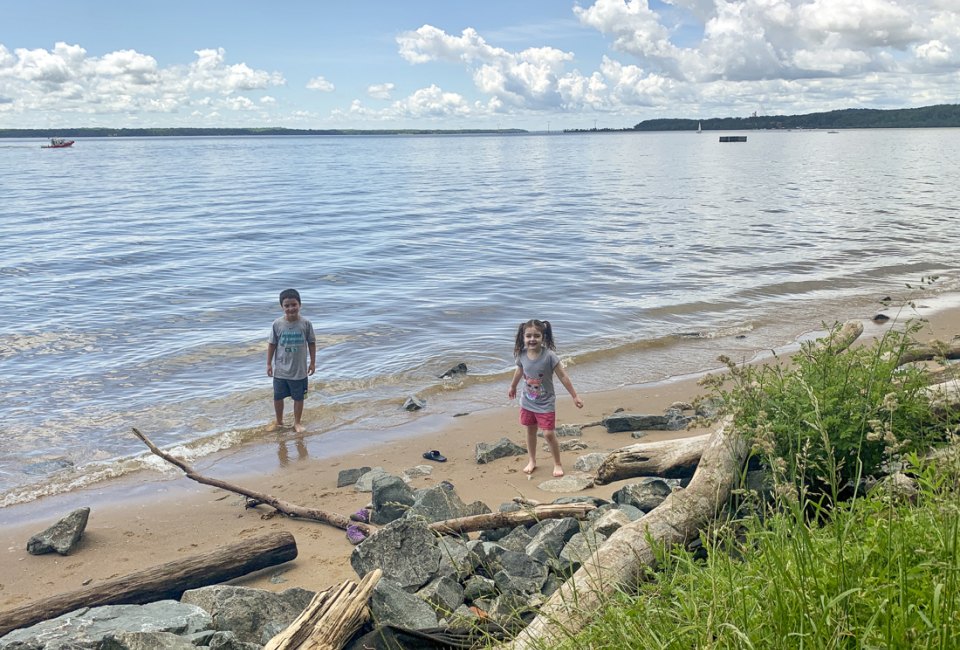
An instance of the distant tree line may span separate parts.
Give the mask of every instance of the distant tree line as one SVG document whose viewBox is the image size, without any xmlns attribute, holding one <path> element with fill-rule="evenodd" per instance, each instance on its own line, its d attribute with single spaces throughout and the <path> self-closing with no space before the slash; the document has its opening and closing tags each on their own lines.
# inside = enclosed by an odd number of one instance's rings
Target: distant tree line
<svg viewBox="0 0 960 650">
<path fill-rule="evenodd" d="M 755 116 L 743 118 L 673 119 L 655 119 L 643 121 L 626 130 L 643 131 L 683 131 L 696 130 L 699 122 L 703 130 L 811 129 L 888 128 L 915 128 L 960 127 L 960 104 L 945 104 L 919 108 L 882 110 L 876 109 L 847 109 L 801 115 Z"/>
<path fill-rule="evenodd" d="M 442 134 L 446 135 L 459 134 L 519 134 L 528 132 L 521 129 L 460 129 L 456 130 L 438 129 L 396 129 L 374 130 L 328 129 L 246 128 L 64 128 L 59 129 L 0 129 L 0 137 L 13 138 L 39 138 L 62 137 L 70 138 L 121 137 L 186 136 L 283 136 L 326 135 L 429 135 Z"/>
</svg>

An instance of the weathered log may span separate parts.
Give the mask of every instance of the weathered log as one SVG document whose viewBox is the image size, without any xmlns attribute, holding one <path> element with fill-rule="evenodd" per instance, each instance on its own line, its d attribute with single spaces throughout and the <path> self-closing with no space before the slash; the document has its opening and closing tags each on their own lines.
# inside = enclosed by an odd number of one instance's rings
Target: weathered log
<svg viewBox="0 0 960 650">
<path fill-rule="evenodd" d="M 573 517 L 579 520 L 585 519 L 590 512 L 595 509 L 595 505 L 583 503 L 557 504 L 539 505 L 532 508 L 518 511 L 489 513 L 435 522 L 428 526 L 431 530 L 444 534 L 456 534 L 522 525 L 533 524 L 541 520 Z"/>
<path fill-rule="evenodd" d="M 370 528 L 364 524 L 352 521 L 347 517 L 343 515 L 305 507 L 290 503 L 267 494 L 258 492 L 217 479 L 207 477 L 195 471 L 185 462 L 165 452 L 159 448 L 145 435 L 133 427 L 134 434 L 147 445 L 151 452 L 182 470 L 188 478 L 203 484 L 212 486 L 244 496 L 269 506 L 287 516 L 323 522 L 345 530 L 348 526 L 353 525 L 369 536 L 372 532 Z"/>
<path fill-rule="evenodd" d="M 667 478 L 687 478 L 693 475 L 709 439 L 709 433 L 692 437 L 634 444 L 611 452 L 598 468 L 595 484 L 601 485 L 628 478 L 643 476 L 657 476 Z"/>
<path fill-rule="evenodd" d="M 185 591 L 230 580 L 260 569 L 293 560 L 297 555 L 296 541 L 289 532 L 277 532 L 221 547 L 211 552 L 187 557 L 85 588 L 59 595 L 0 613 L 0 637 L 13 630 L 59 616 L 82 607 L 124 604 L 142 604 L 165 599 L 178 599 Z"/>
<path fill-rule="evenodd" d="M 949 344 L 934 345 L 934 344 L 917 345 L 911 346 L 904 351 L 900 356 L 898 360 L 898 365 L 941 358 L 950 359 L 960 359 L 960 341 L 954 341 Z"/>
<path fill-rule="evenodd" d="M 945 382 L 936 384 L 926 387 L 925 391 L 933 408 L 940 411 L 955 411 L 960 405 L 960 381 L 955 379 Z"/>
<path fill-rule="evenodd" d="M 367 573 L 358 585 L 355 581 L 347 581 L 336 587 L 317 593 L 305 610 L 284 631 L 277 635 L 264 646 L 264 650 L 291 650 L 326 649 L 335 650 L 343 647 L 370 616 L 367 604 L 370 594 L 382 575 L 380 568 Z"/>
<path fill-rule="evenodd" d="M 623 527 L 613 534 L 547 602 L 535 618 L 508 646 L 517 650 L 531 648 L 548 647 L 582 628 L 612 593 L 619 588 L 635 588 L 644 573 L 644 568 L 655 565 L 655 545 L 684 544 L 692 540 L 726 503 L 736 475 L 746 456 L 747 446 L 741 436 L 731 429 L 731 420 L 727 417 L 710 436 L 696 472 L 687 488 L 672 492 L 662 504 L 638 520 Z"/>
</svg>

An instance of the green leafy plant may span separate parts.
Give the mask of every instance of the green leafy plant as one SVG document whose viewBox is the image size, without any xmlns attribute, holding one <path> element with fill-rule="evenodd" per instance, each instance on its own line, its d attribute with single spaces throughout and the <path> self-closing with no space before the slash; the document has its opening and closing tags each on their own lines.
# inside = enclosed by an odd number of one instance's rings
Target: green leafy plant
<svg viewBox="0 0 960 650">
<path fill-rule="evenodd" d="M 775 356 L 774 361 L 760 366 L 738 366 L 724 358 L 730 372 L 705 380 L 734 416 L 736 428 L 750 439 L 755 453 L 777 478 L 789 484 L 837 492 L 857 483 L 862 477 L 881 473 L 883 464 L 911 452 L 927 450 L 934 439 L 943 438 L 943 422 L 934 412 L 924 389 L 927 383 L 922 368 L 899 364 L 921 324 L 909 322 L 902 331 L 892 329 L 874 342 L 840 350 L 834 343 L 841 327 L 835 326 L 823 341 L 802 343 L 801 350 L 788 361 Z"/>
</svg>

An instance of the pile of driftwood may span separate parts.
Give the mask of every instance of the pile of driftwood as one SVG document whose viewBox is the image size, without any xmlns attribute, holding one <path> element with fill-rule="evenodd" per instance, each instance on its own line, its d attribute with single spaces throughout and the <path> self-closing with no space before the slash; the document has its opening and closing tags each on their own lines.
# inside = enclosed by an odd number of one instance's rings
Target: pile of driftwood
<svg viewBox="0 0 960 650">
<path fill-rule="evenodd" d="M 748 453 L 745 439 L 728 418 L 721 420 L 712 433 L 681 440 L 634 444 L 611 453 L 596 473 L 599 484 L 640 476 L 693 476 L 686 488 L 672 493 L 660 506 L 614 533 L 542 607 L 534 620 L 507 646 L 517 650 L 548 645 L 582 629 L 615 590 L 635 586 L 655 560 L 654 549 L 658 546 L 690 543 L 725 506 Z M 66 613 L 82 606 L 143 602 L 178 597 L 188 589 L 225 581 L 296 557 L 296 545 L 289 533 L 278 533 L 251 540 L 208 554 L 180 560 L 76 592 L 0 614 L 0 634 Z M 369 616 L 365 603 L 379 576 L 379 571 L 367 575 L 359 584 L 349 582 L 319 594 L 292 626 L 268 644 L 269 648 L 341 647 Z M 139 431 L 133 430 L 152 452 L 182 470 L 192 480 L 236 493 L 288 516 L 321 522 L 343 529 L 355 525 L 367 536 L 376 534 L 377 529 L 336 513 L 299 505 L 200 474 L 183 461 L 164 452 Z M 462 533 L 533 523 L 540 520 L 573 516 L 583 520 L 587 512 L 581 504 L 540 506 L 512 513 L 491 513 L 430 524 L 440 534 Z M 960 401 L 956 380 L 942 375 L 931 375 L 940 382 L 930 386 L 931 395 L 946 408 L 956 408 Z M 839 353 L 862 335 L 862 324 L 852 321 L 819 344 Z M 945 349 L 915 347 L 900 362 L 907 363 L 942 357 L 960 359 L 960 345 Z"/>
</svg>

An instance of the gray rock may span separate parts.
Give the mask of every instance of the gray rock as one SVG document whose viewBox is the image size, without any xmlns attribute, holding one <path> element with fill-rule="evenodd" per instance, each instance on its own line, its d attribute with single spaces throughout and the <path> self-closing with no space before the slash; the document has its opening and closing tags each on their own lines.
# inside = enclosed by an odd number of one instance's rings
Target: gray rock
<svg viewBox="0 0 960 650">
<path fill-rule="evenodd" d="M 565 575 L 572 575 L 603 543 L 608 537 L 593 530 L 588 530 L 575 534 L 564 547 L 559 556 L 560 563 L 564 568 Z"/>
<path fill-rule="evenodd" d="M 608 537 L 625 525 L 629 524 L 631 520 L 627 513 L 617 508 L 608 509 L 592 523 L 591 529 L 602 535 Z"/>
<path fill-rule="evenodd" d="M 415 595 L 407 592 L 402 586 L 395 583 L 391 579 L 382 578 L 374 588 L 370 601 L 370 607 L 374 622 L 378 625 L 390 624 L 409 629 L 422 629 L 436 627 L 439 621 L 435 611 L 427 602 Z"/>
<path fill-rule="evenodd" d="M 509 526 L 505 527 L 481 531 L 478 538 L 483 541 L 497 541 L 510 533 L 513 528 Z M 516 512 L 522 509 L 518 503 L 512 501 L 501 504 L 498 509 L 499 512 Z"/>
<path fill-rule="evenodd" d="M 481 575 L 492 578 L 502 567 L 501 558 L 507 551 L 504 547 L 494 542 L 480 542 L 468 545 L 471 550 L 472 559 L 476 572 Z"/>
<path fill-rule="evenodd" d="M 464 588 L 456 581 L 445 575 L 433 580 L 418 591 L 417 595 L 433 607 L 439 616 L 448 616 L 464 603 Z"/>
<path fill-rule="evenodd" d="M 403 471 L 401 477 L 405 482 L 409 482 L 415 478 L 432 475 L 433 467 L 429 465 L 417 465 Z"/>
<path fill-rule="evenodd" d="M 497 541 L 497 543 L 508 550 L 520 552 L 525 552 L 526 547 L 534 538 L 524 526 L 517 526 L 511 530 L 511 532 Z"/>
<path fill-rule="evenodd" d="M 414 491 L 398 476 L 386 475 L 374 479 L 372 485 L 372 503 L 371 522 L 380 525 L 384 525 L 403 517 L 415 501 Z"/>
<path fill-rule="evenodd" d="M 314 596 L 313 592 L 299 588 L 291 588 L 279 593 L 258 589 L 226 585 L 214 585 L 186 591 L 181 598 L 181 603 L 194 605 L 209 613 L 213 620 L 214 630 L 234 632 L 240 641 L 263 645 L 286 627 L 307 607 Z"/>
<path fill-rule="evenodd" d="M 32 536 L 27 542 L 26 549 L 30 554 L 37 555 L 48 553 L 54 551 L 62 555 L 67 555 L 74 548 L 81 538 L 86 527 L 90 511 L 89 506 L 75 510 L 45 530 Z"/>
<path fill-rule="evenodd" d="M 561 519 L 547 520 L 539 524 L 540 528 L 534 535 L 533 539 L 527 546 L 525 550 L 526 554 L 541 563 L 545 564 L 551 560 L 558 558 L 564 546 L 575 533 L 580 532 L 580 523 L 572 517 L 568 517 Z"/>
<path fill-rule="evenodd" d="M 129 632 L 167 632 L 180 635 L 191 634 L 210 628 L 213 624 L 211 616 L 199 607 L 170 600 L 163 600 L 143 605 L 116 605 L 80 609 L 26 628 L 12 631 L 0 639 L 0 650 L 68 650 L 100 647 L 106 638 Z"/>
<path fill-rule="evenodd" d="M 206 645 L 212 650 L 260 650 L 264 645 L 241 641 L 234 632 L 228 631 L 218 631 L 211 637 Z"/>
<path fill-rule="evenodd" d="M 663 479 L 652 477 L 646 477 L 637 482 L 626 485 L 612 495 L 613 500 L 617 503 L 631 505 L 645 512 L 649 512 L 665 500 L 672 490 L 669 484 Z"/>
<path fill-rule="evenodd" d="M 426 400 L 414 395 L 407 398 L 403 405 L 403 408 L 408 411 L 415 411 L 423 409 L 426 405 Z"/>
<path fill-rule="evenodd" d="M 450 378 L 465 374 L 468 372 L 468 368 L 465 363 L 461 362 L 456 365 L 440 375 L 439 378 Z"/>
<path fill-rule="evenodd" d="M 491 599 L 497 595 L 496 585 L 493 579 L 487 578 L 477 575 L 473 575 L 467 579 L 464 585 L 464 599 L 468 602 L 473 602 L 477 600 L 486 598 Z"/>
<path fill-rule="evenodd" d="M 539 594 L 547 578 L 548 572 L 548 567 L 525 553 L 506 551 L 501 558 L 501 568 L 493 577 L 496 588 L 502 594 L 508 593 Z"/>
<path fill-rule="evenodd" d="M 437 539 L 437 547 L 440 552 L 440 562 L 437 572 L 438 576 L 449 576 L 459 580 L 469 576 L 474 570 L 473 560 L 475 556 L 471 554 L 466 539 L 455 537 L 445 536 Z"/>
<path fill-rule="evenodd" d="M 538 488 L 546 492 L 559 493 L 564 493 L 584 490 L 594 486 L 594 476 L 585 474 L 568 474 L 558 478 L 549 479 L 539 484 Z"/>
<path fill-rule="evenodd" d="M 527 453 L 526 448 L 520 446 L 513 442 L 508 438 L 505 437 L 494 443 L 488 443 L 482 442 L 477 444 L 475 449 L 476 457 L 477 464 L 485 464 L 501 458 L 523 455 Z"/>
<path fill-rule="evenodd" d="M 383 468 L 378 466 L 373 468 L 369 471 L 362 474 L 355 484 L 355 489 L 359 492 L 372 492 L 372 484 L 375 479 L 384 476 L 389 476 L 389 473 Z"/>
<path fill-rule="evenodd" d="M 583 472 L 595 472 L 609 455 L 608 453 L 595 452 L 579 456 L 573 466 L 575 470 Z"/>
<path fill-rule="evenodd" d="M 566 424 L 564 425 L 560 425 L 556 427 L 555 432 L 558 437 L 579 437 L 582 432 L 582 427 L 578 425 Z"/>
<path fill-rule="evenodd" d="M 374 569 L 382 569 L 384 578 L 411 592 L 416 591 L 436 575 L 440 566 L 441 552 L 438 547 L 436 537 L 422 521 L 402 519 L 391 523 L 353 549 L 350 559 L 351 566 L 361 578 Z"/>
<path fill-rule="evenodd" d="M 674 431 L 684 429 L 692 418 L 684 417 L 680 411 L 669 410 L 666 415 L 635 414 L 617 413 L 604 418 L 603 423 L 608 433 L 650 430 L 667 430 Z"/>
<path fill-rule="evenodd" d="M 338 473 L 337 488 L 355 485 L 361 476 L 372 470 L 370 467 L 361 467 L 342 470 Z"/>
<path fill-rule="evenodd" d="M 415 501 L 406 513 L 406 517 L 420 517 L 429 523 L 467 516 L 490 513 L 489 507 L 479 501 L 467 506 L 452 487 L 441 483 L 418 493 Z"/>
<path fill-rule="evenodd" d="M 187 638 L 168 632 L 120 632 L 114 635 L 107 636 L 100 645 L 98 650 L 196 650 L 196 646 Z"/>
</svg>

